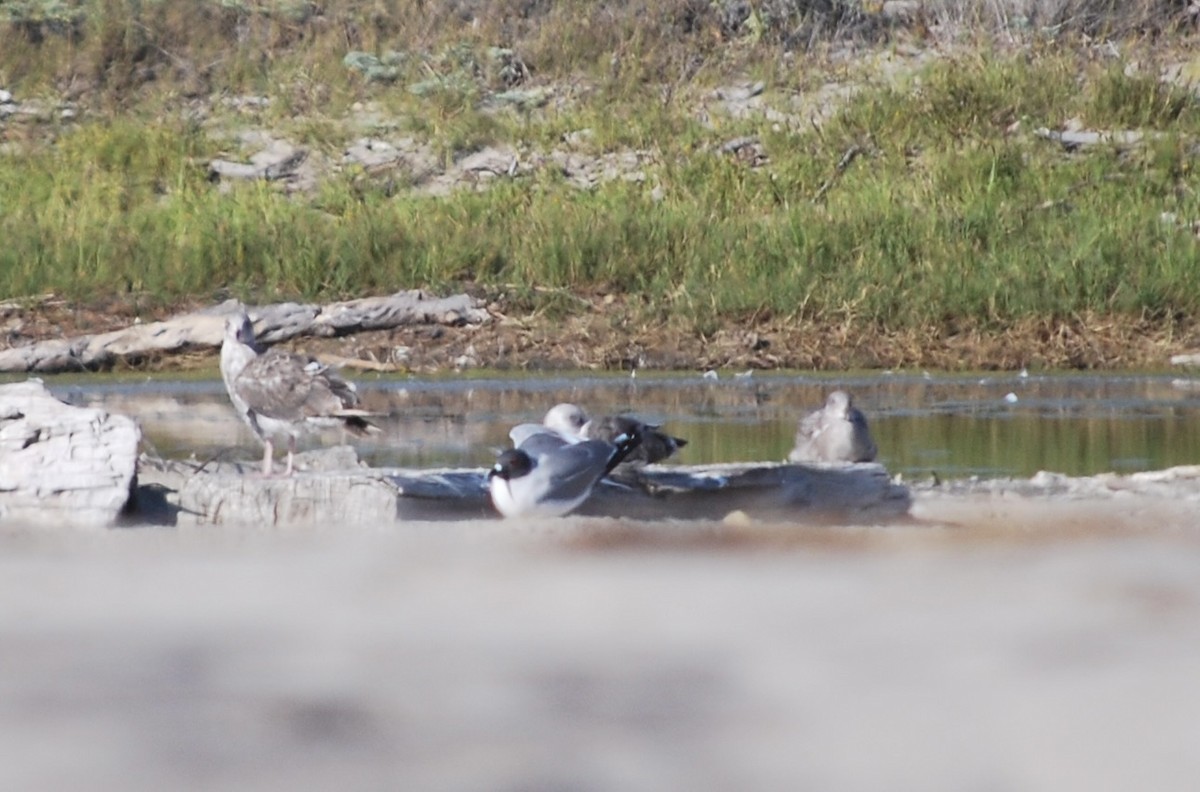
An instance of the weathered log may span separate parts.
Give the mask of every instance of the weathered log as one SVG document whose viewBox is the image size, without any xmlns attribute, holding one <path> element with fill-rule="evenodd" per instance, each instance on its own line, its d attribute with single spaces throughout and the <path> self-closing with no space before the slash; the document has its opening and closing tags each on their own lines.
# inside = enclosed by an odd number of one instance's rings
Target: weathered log
<svg viewBox="0 0 1200 792">
<path fill-rule="evenodd" d="M 135 475 L 140 431 L 132 419 L 97 409 L 70 406 L 53 397 L 39 380 L 33 379 L 0 387 L 0 520 L 49 525 L 107 525 L 113 522 L 130 499 Z"/>
<path fill-rule="evenodd" d="M 483 469 L 406 470 L 362 467 L 349 447 L 297 455 L 297 474 L 287 478 L 263 478 L 252 474 L 256 463 L 226 463 L 205 467 L 184 463 L 143 459 L 142 481 L 155 489 L 145 503 L 145 520 L 175 524 L 223 524 L 265 526 L 334 526 L 347 523 L 384 524 L 410 520 L 453 520 L 497 517 L 487 494 Z M 808 466 L 764 463 L 685 467 L 649 466 L 635 483 L 602 482 L 577 513 L 582 516 L 619 517 L 647 520 L 712 520 L 740 511 L 751 518 L 793 518 L 801 522 L 870 521 L 904 515 L 909 505 L 907 489 L 892 483 L 881 465 Z"/>
<path fill-rule="evenodd" d="M 116 360 L 179 351 L 199 347 L 218 347 L 222 342 L 224 317 L 234 309 L 233 301 L 159 322 L 140 324 L 121 330 L 66 339 L 52 339 L 0 351 L 0 372 L 53 372 L 91 370 L 109 365 Z M 256 338 L 265 343 L 274 343 L 301 335 L 328 337 L 413 324 L 478 324 L 487 321 L 489 315 L 474 299 L 464 294 L 441 298 L 432 297 L 419 290 L 409 290 L 388 296 L 364 298 L 321 306 L 291 303 L 251 308 L 250 313 L 256 324 Z"/>
</svg>

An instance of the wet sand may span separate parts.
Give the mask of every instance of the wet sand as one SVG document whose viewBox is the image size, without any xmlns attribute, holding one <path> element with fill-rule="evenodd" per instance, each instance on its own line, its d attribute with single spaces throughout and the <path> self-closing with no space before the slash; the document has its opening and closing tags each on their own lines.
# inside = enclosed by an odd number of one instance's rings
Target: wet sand
<svg viewBox="0 0 1200 792">
<path fill-rule="evenodd" d="M 1167 504 L 1170 520 L 1055 528 L 1055 521 L 963 525 L 950 520 L 852 527 L 634 525 L 576 518 L 532 525 L 490 522 L 354 526 L 299 532 L 219 528 L 85 531 L 0 529 L 0 712 L 6 741 L 0 788 L 25 790 L 302 789 L 539 790 L 669 789 L 1010 790 L 1191 789 L 1199 775 L 1200 539 L 1181 510 Z M 927 516 L 952 516 L 930 499 Z"/>
</svg>

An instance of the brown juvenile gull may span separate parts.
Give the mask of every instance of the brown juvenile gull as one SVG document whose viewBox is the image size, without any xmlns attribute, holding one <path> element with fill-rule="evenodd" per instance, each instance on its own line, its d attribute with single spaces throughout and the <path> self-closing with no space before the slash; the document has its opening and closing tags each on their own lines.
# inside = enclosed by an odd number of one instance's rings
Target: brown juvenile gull
<svg viewBox="0 0 1200 792">
<path fill-rule="evenodd" d="M 624 459 L 623 464 L 635 466 L 656 463 L 667 458 L 688 443 L 686 439 L 674 437 L 661 431 L 659 426 L 644 423 L 631 416 L 625 415 L 605 416 L 589 419 L 579 406 L 568 403 L 561 403 L 549 410 L 543 420 L 544 425 L 567 437 L 604 440 L 611 443 L 621 436 L 640 435 L 641 441 Z"/>
<path fill-rule="evenodd" d="M 292 475 L 296 440 L 309 427 L 341 425 L 359 436 L 378 429 L 363 417 L 370 414 L 357 408 L 358 398 L 354 385 L 343 380 L 338 374 L 316 360 L 277 349 L 262 352 L 256 347 L 253 326 L 245 311 L 240 309 L 226 319 L 220 366 L 223 380 L 234 407 L 264 444 L 263 474 L 268 477 L 272 474 L 274 439 L 284 435 L 289 440 L 285 475 Z"/>
<path fill-rule="evenodd" d="M 787 458 L 792 462 L 869 462 L 875 460 L 877 448 L 868 428 L 865 417 L 861 411 L 853 406 L 852 398 L 846 391 L 836 390 L 829 394 L 824 407 L 802 418 L 799 422 L 795 438 L 795 446 Z"/>
</svg>

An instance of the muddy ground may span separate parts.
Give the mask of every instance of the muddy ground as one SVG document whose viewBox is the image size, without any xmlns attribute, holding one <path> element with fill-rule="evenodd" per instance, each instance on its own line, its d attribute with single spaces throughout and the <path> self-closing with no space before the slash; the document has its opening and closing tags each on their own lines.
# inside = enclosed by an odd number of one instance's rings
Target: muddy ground
<svg viewBox="0 0 1200 792">
<path fill-rule="evenodd" d="M 760 317 L 732 320 L 703 334 L 679 320 L 648 320 L 636 298 L 560 293 L 562 309 L 535 311 L 505 294 L 468 289 L 486 305 L 492 320 L 478 327 L 415 326 L 330 339 L 298 338 L 287 346 L 305 352 L 388 363 L 419 373 L 481 367 L 504 370 L 628 369 L 695 370 L 730 368 L 827 370 L 922 368 L 942 370 L 1097 369 L 1152 369 L 1166 367 L 1171 356 L 1200 348 L 1200 323 L 1168 327 L 1148 321 L 1079 317 L 1068 321 L 1034 320 L 1003 330 L 974 327 L 966 320 L 960 332 L 891 328 L 859 323 L 829 323 Z M 38 302 L 0 304 L 0 349 L 41 340 L 110 331 L 203 307 L 202 302 L 148 308 L 134 299 L 109 299 L 87 305 L 47 296 Z M 123 361 L 118 367 L 154 371 L 179 371 L 213 366 L 216 356 L 215 348 Z"/>
</svg>

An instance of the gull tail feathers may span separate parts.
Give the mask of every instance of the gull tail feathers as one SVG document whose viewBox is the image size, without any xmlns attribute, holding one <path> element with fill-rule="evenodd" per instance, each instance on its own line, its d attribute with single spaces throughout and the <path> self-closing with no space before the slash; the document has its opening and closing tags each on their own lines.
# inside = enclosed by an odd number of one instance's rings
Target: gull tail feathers
<svg viewBox="0 0 1200 792">
<path fill-rule="evenodd" d="M 378 426 L 367 419 L 378 415 L 367 411 L 355 409 L 345 409 L 333 413 L 330 417 L 340 419 L 347 430 L 358 436 L 365 436 L 382 432 Z"/>
</svg>

